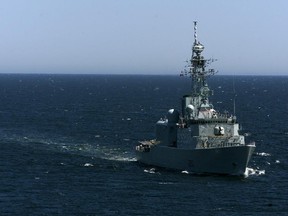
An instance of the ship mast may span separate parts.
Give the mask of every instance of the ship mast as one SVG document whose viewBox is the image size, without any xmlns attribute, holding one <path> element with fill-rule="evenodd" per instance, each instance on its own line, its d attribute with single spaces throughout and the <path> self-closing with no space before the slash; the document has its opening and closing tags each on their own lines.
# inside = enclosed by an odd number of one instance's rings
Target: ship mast
<svg viewBox="0 0 288 216">
<path fill-rule="evenodd" d="M 192 48 L 192 54 L 191 58 L 188 62 L 187 60 L 188 65 L 187 65 L 185 70 L 181 72 L 181 75 L 188 75 L 191 79 L 192 82 L 191 95 L 193 99 L 192 105 L 199 110 L 202 104 L 209 104 L 209 98 L 213 93 L 213 91 L 209 89 L 207 82 L 206 83 L 207 78 L 215 74 L 216 73 L 214 69 L 206 69 L 207 66 L 214 61 L 216 60 L 212 59 L 205 59 L 202 55 L 203 50 L 204 52 L 204 45 L 198 40 L 197 35 L 197 21 L 194 21 L 194 42 Z M 197 112 L 195 112 L 194 117 L 198 116 Z M 212 103 L 211 106 L 212 108 Z"/>
<path fill-rule="evenodd" d="M 208 98 L 211 94 L 213 92 L 209 91 L 206 91 L 208 86 L 207 87 L 206 79 L 210 76 L 215 74 L 216 73 L 214 69 L 210 69 L 206 70 L 206 67 L 216 59 L 206 59 L 201 55 L 204 49 L 205 48 L 203 44 L 201 44 L 197 37 L 197 21 L 194 21 L 194 42 L 192 48 L 192 54 L 191 58 L 188 62 L 187 60 L 188 65 L 185 67 L 189 69 L 187 71 L 187 69 L 181 72 L 181 75 L 188 75 L 191 77 L 192 81 L 192 95 L 195 96 L 200 96 Z"/>
</svg>

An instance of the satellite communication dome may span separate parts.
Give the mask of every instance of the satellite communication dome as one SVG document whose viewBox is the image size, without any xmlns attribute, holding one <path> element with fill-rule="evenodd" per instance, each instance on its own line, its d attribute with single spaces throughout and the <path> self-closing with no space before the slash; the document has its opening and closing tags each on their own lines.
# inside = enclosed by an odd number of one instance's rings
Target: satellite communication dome
<svg viewBox="0 0 288 216">
<path fill-rule="evenodd" d="M 191 104 L 190 104 L 186 107 L 186 111 L 190 114 L 193 113 L 195 109 L 193 105 Z"/>
<path fill-rule="evenodd" d="M 179 113 L 178 111 L 174 109 L 169 109 L 171 110 L 168 110 L 167 118 L 169 123 L 177 123 L 179 120 Z"/>
<path fill-rule="evenodd" d="M 204 50 L 204 46 L 202 44 L 198 42 L 198 43 L 193 46 L 193 51 L 197 53 L 200 53 Z"/>
</svg>

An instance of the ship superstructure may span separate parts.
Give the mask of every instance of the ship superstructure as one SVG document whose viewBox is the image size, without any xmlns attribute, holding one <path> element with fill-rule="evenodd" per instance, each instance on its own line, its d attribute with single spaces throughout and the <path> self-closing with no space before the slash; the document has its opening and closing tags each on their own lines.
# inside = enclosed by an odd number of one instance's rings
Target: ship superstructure
<svg viewBox="0 0 288 216">
<path fill-rule="evenodd" d="M 142 141 L 136 148 L 136 153 L 138 161 L 146 164 L 196 173 L 210 173 L 240 175 L 244 175 L 246 169 L 251 156 L 255 148 L 255 143 L 246 144 L 244 135 L 239 135 L 239 125 L 235 115 L 222 114 L 214 109 L 213 105 L 209 101 L 209 97 L 214 94 L 207 84 L 207 78 L 216 73 L 214 69 L 208 69 L 208 65 L 215 60 L 211 59 L 205 59 L 202 55 L 205 46 L 198 41 L 197 32 L 197 23 L 195 20 L 194 25 L 194 40 L 191 59 L 188 62 L 187 69 L 182 72 L 182 75 L 186 75 L 190 77 L 192 82 L 191 92 L 182 98 L 182 109 L 181 113 L 173 108 L 169 110 L 165 119 L 159 120 L 156 124 L 156 139 L 148 141 Z"/>
</svg>

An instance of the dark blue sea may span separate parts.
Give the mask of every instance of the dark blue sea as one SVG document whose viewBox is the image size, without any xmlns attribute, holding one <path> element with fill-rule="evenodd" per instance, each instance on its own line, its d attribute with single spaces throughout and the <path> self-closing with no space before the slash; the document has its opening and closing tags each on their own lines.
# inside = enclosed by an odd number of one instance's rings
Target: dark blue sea
<svg viewBox="0 0 288 216">
<path fill-rule="evenodd" d="M 288 77 L 268 76 L 214 76 L 209 79 L 209 86 L 215 90 L 211 100 L 216 110 L 233 112 L 234 98 L 236 103 L 236 114 L 241 125 L 241 133 L 245 134 L 247 141 L 255 141 L 257 147 L 249 165 L 249 174 L 248 178 L 223 176 L 202 176 L 145 166 L 136 161 L 134 151 L 137 141 L 154 138 L 154 124 L 159 118 L 164 117 L 170 108 L 180 109 L 180 98 L 190 90 L 190 82 L 188 78 L 173 76 L 111 75 L 37 75 L 1 74 L 0 79 L 0 215 L 77 215 L 81 216 L 104 215 L 155 215 L 159 216 L 194 215 L 288 215 Z"/>
</svg>

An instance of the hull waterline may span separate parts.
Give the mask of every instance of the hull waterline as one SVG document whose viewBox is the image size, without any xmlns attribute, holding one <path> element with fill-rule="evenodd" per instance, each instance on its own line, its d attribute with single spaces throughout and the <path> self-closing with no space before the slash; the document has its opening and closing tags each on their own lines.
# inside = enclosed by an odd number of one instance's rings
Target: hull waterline
<svg viewBox="0 0 288 216">
<path fill-rule="evenodd" d="M 240 176 L 245 174 L 246 168 L 251 157 L 256 147 L 252 145 L 251 146 L 247 145 L 245 146 L 238 146 L 226 148 L 202 149 L 181 149 L 170 147 L 157 147 L 151 148 L 149 152 L 136 152 L 136 156 L 138 161 L 144 164 L 160 167 L 183 171 L 188 171 L 189 173 L 208 174 L 220 174 L 235 175 Z"/>
</svg>

